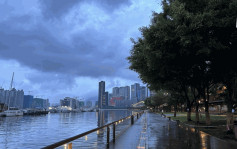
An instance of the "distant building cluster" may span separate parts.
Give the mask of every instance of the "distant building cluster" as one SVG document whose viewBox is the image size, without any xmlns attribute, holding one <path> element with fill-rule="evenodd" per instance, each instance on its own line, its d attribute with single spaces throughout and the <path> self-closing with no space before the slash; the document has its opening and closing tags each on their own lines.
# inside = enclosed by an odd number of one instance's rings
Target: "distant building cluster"
<svg viewBox="0 0 237 149">
<path fill-rule="evenodd" d="M 9 106 L 10 107 L 15 107 L 21 109 L 23 109 L 24 97 L 24 91 L 22 90 L 17 90 L 14 88 L 13 88 L 10 90 L 4 90 L 2 87 L 0 90 L 0 104 L 4 105 L 5 107 L 5 108 Z"/>
<path fill-rule="evenodd" d="M 60 100 L 60 106 L 62 110 L 67 110 L 74 111 L 81 110 L 87 108 L 92 108 L 93 106 L 93 105 L 92 101 L 86 100 L 88 101 L 81 100 L 77 100 L 79 99 L 69 97 L 65 97 L 65 98 Z"/>
<path fill-rule="evenodd" d="M 0 90 L 0 105 L 2 105 L 0 110 L 5 110 L 9 107 L 12 107 L 20 109 L 34 108 L 37 109 L 47 109 L 49 106 L 49 101 L 48 99 L 36 98 L 35 98 L 31 95 L 24 95 L 24 91 L 22 90 L 17 90 L 14 88 L 13 88 L 10 90 L 4 90 L 2 87 Z"/>
<path fill-rule="evenodd" d="M 129 107 L 133 104 L 146 99 L 148 96 L 148 88 L 144 86 L 140 86 L 139 82 L 132 85 L 130 90 L 130 86 L 116 87 L 115 86 L 112 90 L 112 93 L 105 91 L 105 81 L 101 81 L 100 83 L 99 81 L 98 100 L 98 108 L 104 109 L 102 108 L 117 107 Z"/>
<path fill-rule="evenodd" d="M 47 108 L 51 105 L 50 104 L 48 99 L 38 98 L 37 97 L 35 98 L 31 95 L 24 95 L 24 99 L 23 106 L 24 109 L 30 108 L 37 109 L 49 109 Z"/>
</svg>

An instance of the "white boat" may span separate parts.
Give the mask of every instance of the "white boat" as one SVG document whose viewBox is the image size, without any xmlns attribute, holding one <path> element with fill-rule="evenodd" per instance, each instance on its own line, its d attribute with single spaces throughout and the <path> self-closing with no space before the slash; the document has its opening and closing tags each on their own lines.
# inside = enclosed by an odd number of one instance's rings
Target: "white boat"
<svg viewBox="0 0 237 149">
<path fill-rule="evenodd" d="M 8 101 L 8 110 L 2 112 L 1 115 L 4 116 L 8 116 L 6 117 L 11 116 L 23 116 L 23 111 L 18 109 L 19 108 L 11 107 L 10 106 L 10 92 L 9 92 Z M 9 91 L 10 91 L 12 90 L 13 79 L 14 77 L 14 71 L 12 77 L 12 78 Z"/>
<path fill-rule="evenodd" d="M 3 112 L 4 113 L 6 117 L 15 116 L 23 116 L 23 111 L 16 108 L 10 108 L 10 109 Z"/>
</svg>

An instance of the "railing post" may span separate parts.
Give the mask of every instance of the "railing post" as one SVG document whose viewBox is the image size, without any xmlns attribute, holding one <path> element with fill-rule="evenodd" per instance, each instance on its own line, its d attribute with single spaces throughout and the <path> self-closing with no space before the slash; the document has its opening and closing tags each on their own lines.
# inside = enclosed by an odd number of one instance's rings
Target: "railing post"
<svg viewBox="0 0 237 149">
<path fill-rule="evenodd" d="M 131 125 L 135 124 L 134 123 L 134 116 L 132 114 L 131 119 Z"/>
<path fill-rule="evenodd" d="M 110 134 L 110 129 L 108 125 L 107 128 L 107 148 L 109 146 L 109 142 Z"/>
<path fill-rule="evenodd" d="M 113 142 L 115 142 L 115 124 L 113 124 Z"/>
</svg>

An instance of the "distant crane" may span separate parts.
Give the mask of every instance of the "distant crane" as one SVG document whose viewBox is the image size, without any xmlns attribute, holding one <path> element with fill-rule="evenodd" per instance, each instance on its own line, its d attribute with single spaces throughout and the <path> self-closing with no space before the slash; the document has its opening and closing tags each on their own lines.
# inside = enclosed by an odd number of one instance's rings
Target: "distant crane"
<svg viewBox="0 0 237 149">
<path fill-rule="evenodd" d="M 14 71 L 13 73 L 11 81 L 10 88 L 9 90 L 12 90 L 13 83 L 14 75 Z"/>
<path fill-rule="evenodd" d="M 10 93 L 12 89 L 13 82 L 14 76 L 14 71 L 13 73 L 10 86 L 8 100 L 8 109 L 9 111 L 10 103 Z"/>
</svg>

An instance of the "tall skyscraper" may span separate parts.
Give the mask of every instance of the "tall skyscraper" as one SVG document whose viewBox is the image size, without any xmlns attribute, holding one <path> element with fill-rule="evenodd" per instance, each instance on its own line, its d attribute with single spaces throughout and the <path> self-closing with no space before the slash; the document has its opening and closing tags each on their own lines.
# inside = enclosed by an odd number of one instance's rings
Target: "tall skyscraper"
<svg viewBox="0 0 237 149">
<path fill-rule="evenodd" d="M 140 89 L 140 101 L 143 100 L 147 99 L 146 98 L 146 87 L 145 86 L 141 86 Z"/>
<path fill-rule="evenodd" d="M 100 83 L 99 81 L 99 85 L 98 96 L 98 108 L 102 108 L 102 99 L 105 92 L 105 81 L 101 81 Z"/>
<path fill-rule="evenodd" d="M 130 87 L 128 86 L 124 86 L 126 87 L 120 87 L 119 90 L 119 96 L 116 97 L 122 97 L 126 100 L 129 100 L 130 98 Z"/>
<path fill-rule="evenodd" d="M 119 87 L 114 87 L 112 90 L 112 96 L 115 97 L 119 97 Z"/>
<path fill-rule="evenodd" d="M 129 86 L 125 86 L 125 100 L 130 100 L 130 87 Z"/>
<path fill-rule="evenodd" d="M 135 85 L 131 85 L 131 99 L 133 102 L 134 103 L 138 102 L 140 99 L 140 84 L 138 83 L 133 84 Z"/>
<path fill-rule="evenodd" d="M 23 108 L 31 108 L 32 106 L 33 96 L 31 95 L 24 95 Z"/>
<path fill-rule="evenodd" d="M 102 108 L 106 108 L 108 105 L 108 92 L 104 92 L 104 93 L 102 97 Z"/>
</svg>

